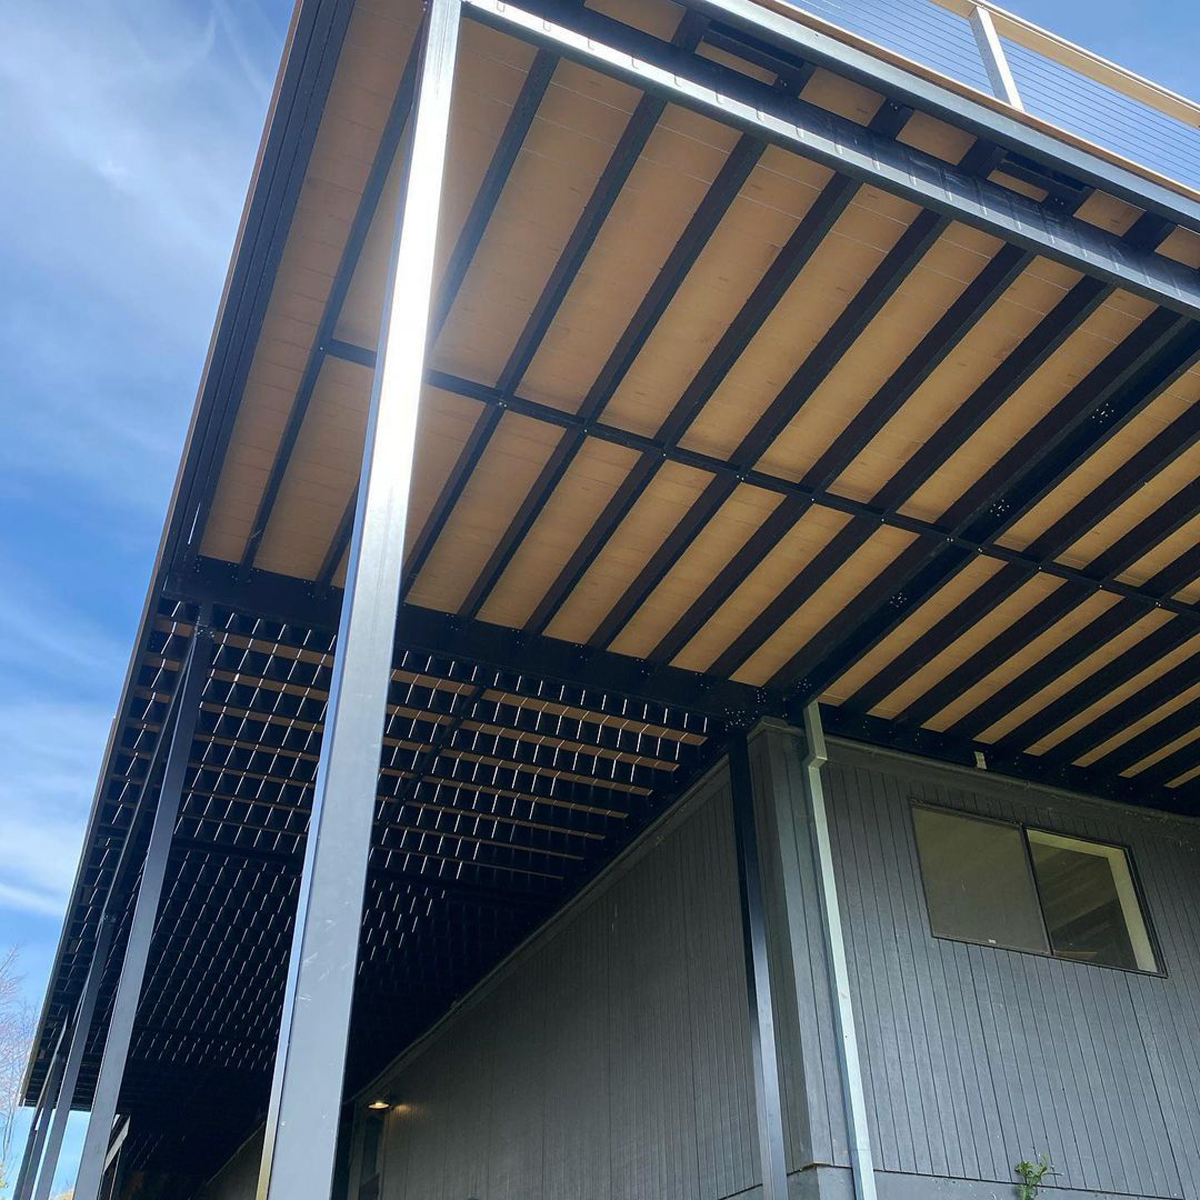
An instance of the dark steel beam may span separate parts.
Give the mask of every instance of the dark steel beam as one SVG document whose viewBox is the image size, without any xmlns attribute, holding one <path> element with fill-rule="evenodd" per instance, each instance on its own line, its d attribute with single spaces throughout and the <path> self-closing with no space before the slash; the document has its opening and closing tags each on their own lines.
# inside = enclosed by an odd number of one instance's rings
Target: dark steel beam
<svg viewBox="0 0 1200 1200">
<path fill-rule="evenodd" d="M 1156 763 L 1132 776 L 1131 783 L 1151 789 L 1158 787 L 1167 787 L 1169 791 L 1177 790 L 1168 786 L 1174 781 L 1188 774 L 1200 766 L 1200 737 L 1194 739 L 1163 758 Z M 1193 729 L 1200 704 L 1194 703 L 1189 714 Z"/>
<path fill-rule="evenodd" d="M 1128 499 L 1200 438 L 1200 406 L 1193 406 L 1059 518 L 1030 544 L 1027 551 L 1039 562 L 1049 562 Z M 904 649 L 844 703 L 853 710 L 867 712 L 945 649 L 957 636 L 1036 573 L 1036 567 L 1004 569 L 929 631 Z M 956 736 L 971 737 L 983 731 L 1057 677 L 1034 668 L 988 699 L 954 725 Z M 1144 521 L 1142 544 L 1148 548 L 1169 534 L 1187 516 L 1183 508 L 1174 508 Z M 1109 564 L 1124 556 L 1121 546 L 1132 545 L 1128 536 L 1086 568 L 1103 576 L 1117 573 Z M 1171 595 L 1173 574 L 1158 580 L 1148 580 L 1143 589 L 1152 595 Z M 1131 621 L 1145 614 L 1141 606 L 1125 605 Z M 1108 626 L 1111 619 L 1107 612 L 1102 619 Z"/>
<path fill-rule="evenodd" d="M 1128 772 L 1149 757 L 1186 735 L 1196 738 L 1200 729 L 1200 698 L 1196 698 L 1157 720 L 1151 727 L 1135 735 L 1089 764 L 1093 769 L 1115 775 Z M 1166 785 L 1181 772 L 1171 763 L 1172 755 L 1168 755 L 1158 763 L 1137 774 L 1137 778 L 1144 774 Z M 1200 677 L 1196 672 L 1197 655 L 1187 664 L 1192 670 L 1192 687 Z M 1195 747 L 1186 746 L 1182 749 L 1190 749 L 1195 753 Z"/>
<path fill-rule="evenodd" d="M 814 29 L 811 24 L 783 9 L 774 10 L 754 0 L 688 0 L 691 7 L 711 15 L 719 32 L 752 37 L 757 44 L 826 68 L 836 74 L 849 76 L 876 92 L 893 97 L 1034 161 L 1041 172 L 1083 183 L 1120 197 L 1140 209 L 1149 209 L 1172 222 L 1200 231 L 1200 204 L 1183 193 L 1046 132 L 1012 114 L 1010 109 L 974 99 L 898 64 Z"/>
<path fill-rule="evenodd" d="M 1200 314 L 1200 278 L 1192 269 L 1156 255 L 1133 250 L 1115 237 L 989 181 L 976 179 L 926 153 L 871 135 L 849 120 L 798 100 L 783 97 L 734 69 L 674 49 L 659 40 L 589 9 L 568 16 L 552 5 L 530 0 L 533 12 L 499 0 L 464 0 L 464 12 L 483 22 L 687 108 L 715 118 L 776 145 L 1077 270 L 1137 294 L 1195 320 Z"/>
<path fill-rule="evenodd" d="M 443 275 L 430 323 L 430 344 L 435 343 L 450 313 L 534 119 L 558 62 L 556 55 L 544 50 L 537 54 L 507 121 Z M 357 488 L 350 497 L 316 578 L 327 589 L 343 559 L 350 540 L 357 497 Z M 337 356 L 353 360 L 354 346 L 331 338 L 328 350 Z M 365 361 L 360 357 L 358 361 L 373 368 L 374 354 L 370 353 Z M 355 264 L 361 252 L 361 245 L 355 249 Z"/>
<path fill-rule="evenodd" d="M 609 638 L 619 631 L 615 620 L 630 615 L 647 599 L 662 578 L 730 496 L 749 471 L 809 399 L 948 225 L 947 221 L 933 213 L 922 213 L 916 218 L 838 317 L 729 457 L 730 470 L 715 478 L 624 594 L 613 612 L 601 625 L 602 636 Z M 788 511 L 806 509 L 805 501 L 794 501 Z"/>
<path fill-rule="evenodd" d="M 519 155 L 558 64 L 557 56 L 541 49 L 536 55 L 508 118 L 438 287 L 430 322 L 430 342 L 434 344 L 445 325 Z"/>
<path fill-rule="evenodd" d="M 955 736 L 973 738 L 1102 648 L 1145 616 L 1144 610 L 1123 600 L 1103 614 L 1086 629 L 1074 635 L 1009 684 L 1004 686 L 950 727 Z M 1020 739 L 1004 737 L 1005 744 L 1022 750 L 1050 733 L 1073 715 L 1070 705 L 1053 710 L 1056 724 L 1038 725 L 1036 735 L 1028 722 L 1022 725 Z M 1169 670 L 1162 677 L 1163 684 L 1178 687 L 1186 686 L 1194 680 L 1182 679 Z M 1194 547 L 1191 579 L 1200 578 L 1200 547 Z M 1085 708 L 1096 699 L 1086 702 L 1088 691 L 1079 691 L 1077 698 Z M 1093 725 L 1100 728 L 1105 716 L 1088 725 L 1085 736 L 1091 737 Z"/>
<path fill-rule="evenodd" d="M 987 546 L 1128 420 L 1181 376 L 1200 354 L 1200 327 L 1160 308 L 1120 344 L 949 508 L 940 521 L 956 535 Z M 821 693 L 966 565 L 971 556 L 958 545 L 943 546 L 927 539 L 906 550 L 826 628 L 791 658 L 770 682 L 774 688 L 793 688 L 798 701 Z"/>
<path fill-rule="evenodd" d="M 1074 734 L 1060 742 L 1047 752 L 1048 756 L 1074 762 L 1138 721 L 1145 718 L 1195 685 L 1200 678 L 1200 651 L 1161 673 L 1148 685 L 1111 708 L 1101 713 Z M 1093 703 L 1102 698 L 1102 694 L 1093 697 Z M 1111 764 L 1105 761 L 1103 769 L 1108 769 Z M 1114 769 L 1123 770 L 1123 766 Z"/>
<path fill-rule="evenodd" d="M 584 419 L 601 414 L 619 386 L 764 152 L 764 144 L 744 134 L 732 151 L 631 318 L 579 410 Z M 659 461 L 642 458 L 633 468 L 531 614 L 526 626 L 534 632 L 542 633 L 607 542 L 609 532 L 621 523 L 656 473 Z M 555 488 L 560 475 L 530 492 L 531 517 L 534 522 Z M 476 614 L 491 588 L 476 586 L 460 612 L 468 617 Z M 567 467 L 583 445 L 586 437 L 578 432 L 564 436 L 573 443 L 564 455 Z M 515 548 L 523 536 L 520 522 L 506 533 L 504 541 Z M 486 576 L 486 583 L 494 585 L 506 564 L 497 564 L 501 569 Z"/>
<path fill-rule="evenodd" d="M 897 719 L 920 725 L 949 705 L 1095 594 L 1097 590 L 1068 580 L 950 672 L 907 706 Z M 1135 527 L 1110 548 L 1088 564 L 1086 569 L 1101 578 L 1123 573 L 1157 545 L 1200 512 L 1200 481 L 1188 486 Z M 1006 567 L 979 589 L 949 617 L 957 628 L 967 629 L 1032 577 L 1024 568 Z M 934 627 L 934 636 L 946 632 Z M 963 731 L 955 727 L 955 734 L 962 737 Z"/>
<path fill-rule="evenodd" d="M 1135 677 L 1152 664 L 1196 635 L 1195 625 L 1180 618 L 1174 618 L 1147 635 L 1134 646 L 1108 662 L 1054 701 L 1028 718 L 994 744 L 1006 751 L 1021 750 L 1035 743 L 1048 732 L 1058 728 L 1105 696 Z M 1082 741 L 1072 743 L 1069 739 L 1056 748 L 1065 756 L 1079 756 Z M 1078 637 L 1089 637 L 1089 631 L 1083 631 Z M 1078 647 L 1072 645 L 1072 652 L 1078 653 Z M 1095 650 L 1095 640 L 1091 641 L 1091 648 Z"/>
<path fill-rule="evenodd" d="M 315 138 L 353 7 L 349 0 L 310 6 L 300 13 L 279 87 L 279 112 L 287 116 L 270 123 L 243 222 L 213 344 L 169 517 L 161 559 L 164 569 L 183 567 L 196 556 L 233 428 Z"/>
<path fill-rule="evenodd" d="M 383 191 L 407 127 L 413 100 L 420 42 L 417 38 L 409 54 L 343 249 L 304 370 L 287 418 L 241 559 L 242 568 L 252 567 L 263 537 L 326 358 L 328 343 L 334 337 L 346 296 L 350 289 L 363 247 L 376 214 Z M 403 202 L 403 182 L 399 204 Z"/>
<path fill-rule="evenodd" d="M 856 195 L 858 184 L 836 174 L 815 200 L 656 433 L 655 441 L 674 449 L 778 303 Z M 735 488 L 736 480 L 715 481 L 685 515 L 670 536 L 651 557 L 589 639 L 589 644 L 607 648 Z M 630 506 L 667 458 L 661 452 L 644 454 L 590 532 L 588 542 L 601 543 L 614 532 Z M 870 128 L 888 138 L 900 133 L 910 114 L 904 109 L 885 104 L 870 123 Z M 911 234 L 908 250 L 888 256 L 887 264 L 898 271 L 910 258 L 914 243 L 928 236 L 927 230 Z M 567 570 L 567 579 L 579 573 Z"/>
<path fill-rule="evenodd" d="M 574 281 L 655 128 L 666 103 L 646 95 L 638 103 L 580 215 L 513 348 L 496 384 L 501 395 L 515 392 L 538 351 Z M 414 583 L 452 513 L 473 470 L 483 456 L 505 412 L 502 406 L 482 412 L 415 542 L 404 592 Z M 686 51 L 697 45 L 708 22 L 694 14 L 686 14 L 671 43 Z M 562 452 L 557 450 L 543 472 L 550 471 Z M 338 556 L 336 541 L 329 557 Z"/>
<path fill-rule="evenodd" d="M 779 1072 L 777 1022 L 770 970 L 760 846 L 755 811 L 755 792 L 746 731 L 737 731 L 728 744 L 729 785 L 735 837 L 752 1062 L 763 1200 L 787 1200 L 786 1142 Z"/>
<path fill-rule="evenodd" d="M 846 712 L 835 706 L 821 705 L 821 713 L 827 732 L 831 735 L 978 770 L 978 754 L 982 753 L 988 772 L 1012 777 L 1054 789 L 1064 789 L 1125 804 L 1194 816 L 1200 815 L 1200 799 L 1182 790 L 1138 785 L 1136 780 L 1113 776 L 1043 756 L 1005 750 L 1001 744 L 982 747 L 927 728 L 907 726 L 876 717 Z"/>
<path fill-rule="evenodd" d="M 495 687 L 521 695 L 528 688 L 551 683 L 568 688 L 559 703 L 692 734 L 703 730 L 689 714 L 721 719 L 733 714 L 758 712 L 766 696 L 761 689 L 666 666 L 649 673 L 641 660 L 479 621 L 463 621 L 453 615 L 404 604 L 399 614 L 398 654 L 410 650 L 459 663 L 489 667 L 503 673 Z M 317 595 L 304 581 L 257 572 L 244 584 L 231 577 L 227 564 L 204 558 L 188 576 L 169 578 L 165 589 L 172 594 L 203 597 L 220 606 L 278 616 L 326 629 L 336 618 L 336 603 Z"/>
<path fill-rule="evenodd" d="M 1034 559 L 1028 552 L 1010 548 L 993 539 L 979 541 L 937 523 L 909 516 L 877 502 L 862 502 L 831 491 L 819 491 L 804 484 L 757 469 L 740 470 L 730 461 L 677 446 L 663 445 L 652 438 L 598 421 L 584 422 L 577 416 L 522 397 L 503 398 L 492 388 L 438 371 L 429 371 L 428 380 L 435 385 L 486 405 L 496 404 L 561 428 L 583 427 L 591 437 L 694 467 L 717 477 L 730 478 L 786 497 L 797 498 L 835 512 L 868 518 L 872 529 L 883 525 L 930 538 L 940 546 L 955 546 L 1006 562 L 1023 563 L 1052 576 L 1092 584 L 1108 592 L 1141 600 L 1146 606 L 1174 611 L 1191 619 L 1192 611 L 1186 604 L 1169 599 L 1145 596 L 1137 587 L 1115 579 L 1093 579 L 1084 572 L 1059 561 Z M 181 573 L 170 577 L 167 587 L 173 594 L 187 576 Z"/>
</svg>

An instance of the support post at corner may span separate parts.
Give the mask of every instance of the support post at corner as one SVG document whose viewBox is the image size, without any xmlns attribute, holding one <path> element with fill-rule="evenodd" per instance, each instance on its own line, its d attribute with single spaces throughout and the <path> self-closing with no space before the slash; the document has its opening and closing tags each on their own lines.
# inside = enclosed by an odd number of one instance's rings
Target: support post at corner
<svg viewBox="0 0 1200 1200">
<path fill-rule="evenodd" d="M 403 564 L 403 548 L 433 282 L 434 258 L 460 21 L 460 0 L 427 0 L 405 190 L 397 214 L 336 650 L 307 840 L 257 1188 L 258 1200 L 324 1200 L 331 1191 L 363 904 Z"/>
<path fill-rule="evenodd" d="M 764 1200 L 787 1200 L 786 1145 L 777 1052 L 777 1027 L 770 975 L 764 898 L 758 830 L 756 821 L 752 771 L 747 734 L 736 733 L 729 744 L 728 757 L 742 921 L 760 1159 Z"/>
<path fill-rule="evenodd" d="M 197 624 L 179 686 L 175 720 L 123 960 L 95 1090 L 74 1193 L 75 1200 L 98 1200 L 103 1179 L 105 1163 L 143 984 L 198 717 L 201 698 L 212 653 L 212 631 L 206 626 Z"/>
</svg>

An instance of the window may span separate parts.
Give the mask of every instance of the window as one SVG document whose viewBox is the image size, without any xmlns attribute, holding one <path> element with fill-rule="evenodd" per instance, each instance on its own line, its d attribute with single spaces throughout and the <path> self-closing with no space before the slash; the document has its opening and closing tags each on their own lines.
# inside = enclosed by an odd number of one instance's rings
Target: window
<svg viewBox="0 0 1200 1200">
<path fill-rule="evenodd" d="M 1145 971 L 1156 971 L 1156 962 L 1136 894 L 1126 852 L 1121 848 L 1029 829 L 1028 838 L 1052 952 L 1061 957 Z"/>
<path fill-rule="evenodd" d="M 1125 849 L 940 809 L 914 806 L 914 823 L 931 927 L 935 936 L 1133 970 L 1157 971 L 1157 964 Z"/>
<path fill-rule="evenodd" d="M 360 1137 L 357 1200 L 378 1200 L 380 1193 L 381 1152 L 386 1128 L 386 1111 L 376 1111 L 372 1108 L 363 1115 Z"/>
</svg>

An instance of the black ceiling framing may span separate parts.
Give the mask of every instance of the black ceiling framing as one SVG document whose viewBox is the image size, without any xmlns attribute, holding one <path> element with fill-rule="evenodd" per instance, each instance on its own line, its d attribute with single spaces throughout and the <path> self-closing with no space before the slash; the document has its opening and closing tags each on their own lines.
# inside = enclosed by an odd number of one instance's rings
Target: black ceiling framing
<svg viewBox="0 0 1200 1200">
<path fill-rule="evenodd" d="M 824 490 L 1033 258 L 1029 249 L 1004 246 L 801 482 L 649 657 L 661 663 L 677 652 L 736 586 L 750 562 L 773 548 L 813 501 L 847 508 Z M 950 218 L 928 210 L 918 217 L 720 473 L 596 631 L 591 644 L 606 647 L 743 478 L 754 483 L 753 464 L 946 227 Z M 677 445 L 690 422 L 859 186 L 836 175 L 775 261 L 681 400 L 548 592 L 542 597 L 530 627 L 536 633 L 544 628 L 664 461 L 693 459 Z M 588 434 L 604 433 L 597 419 L 762 152 L 763 142 L 748 132 L 736 146 L 633 318 L 558 446 L 461 608 L 461 616 L 475 616 Z M 407 579 L 414 580 L 506 411 L 531 411 L 515 392 L 666 104 L 666 96 L 646 93 L 631 118 L 501 375 L 417 543 Z M 913 527 L 896 509 L 1105 299 L 1111 285 L 1086 277 L 923 450 L 881 492 L 883 524 Z M 438 320 L 444 324 L 520 151 L 557 62 L 554 49 L 541 48 L 495 151 L 455 250 L 439 301 Z M 1111 575 L 1098 581 L 1056 564 L 1050 552 L 1018 556 L 994 543 L 997 531 L 975 520 L 916 524 L 916 581 L 945 578 L 930 565 L 967 562 L 975 539 L 990 542 L 984 552 L 1011 559 L 1003 574 L 1010 580 L 1041 570 L 1071 578 L 1079 589 L 1108 588 L 1140 602 L 1144 597 Z M 842 533 L 713 664 L 712 675 L 730 675 L 881 523 L 871 506 L 864 506 Z M 350 350 L 332 341 L 336 319 L 392 157 L 401 142 L 406 89 L 403 83 L 382 145 L 329 306 L 315 357 Z M 818 663 L 807 662 L 804 650 L 772 683 L 781 690 L 803 670 L 802 695 L 812 694 L 875 643 L 856 630 Z M 713 66 L 691 53 L 708 31 L 703 17 L 687 14 L 669 49 L 707 78 Z M 893 627 L 935 584 L 895 599 L 895 591 L 870 611 L 874 633 Z M 1146 215 L 1123 239 L 1131 254 L 1149 252 L 1168 229 L 1162 218 Z M 746 57 L 793 67 L 790 90 L 803 83 L 803 63 L 748 39 Z M 893 138 L 908 111 L 886 103 L 868 132 L 871 137 Z M 979 142 L 959 170 L 985 176 L 998 162 L 998 151 Z M 342 557 L 350 521 L 346 518 L 326 557 L 320 582 L 327 586 Z M 293 411 L 294 437 L 279 448 L 272 475 L 278 488 L 304 408 L 303 396 Z M 654 50 L 646 36 L 605 18 L 598 24 L 630 45 Z M 264 530 L 274 492 L 268 491 L 254 527 L 257 537 Z M 738 35 L 723 27 L 715 36 L 726 51 L 736 50 Z M 1173 605 L 1170 597 L 1146 595 L 1145 604 Z M 1039 496 L 1061 477 L 1044 472 Z M 594 13 L 569 13 L 572 22 L 594 22 Z M 1063 209 L 1062 189 L 1043 207 Z"/>
<path fill-rule="evenodd" d="M 659 704 L 415 651 L 396 651 L 363 936 L 360 1003 L 368 1007 L 385 984 L 390 995 L 420 983 L 439 1005 L 409 1005 L 425 1022 L 517 942 L 712 762 L 724 739 L 721 723 Z M 221 611 L 172 854 L 170 882 L 156 926 L 152 965 L 141 1005 L 124 1104 L 138 1107 L 165 1102 L 163 1066 L 207 1065 L 175 1079 L 169 1094 L 184 1105 L 184 1078 L 202 1094 L 232 1067 L 255 1096 L 266 1080 L 314 772 L 333 644 L 330 632 Z M 137 696 L 106 791 L 125 806 L 150 790 L 154 744 L 160 741 L 170 677 L 186 647 L 194 607 L 167 603 L 146 654 Z M 109 902 L 128 920 L 133 876 L 120 870 Z M 99 1061 L 95 1032 L 78 1096 L 85 1103 Z M 397 1050 L 420 1032 L 420 1024 L 392 1021 Z M 151 1153 L 152 1114 L 136 1142 L 141 1161 Z M 115 838 L 130 821 L 119 807 L 108 820 Z M 95 1029 L 101 1029 L 112 1004 L 108 983 Z M 137 844 L 125 838 L 127 862 L 136 857 Z M 362 1021 L 377 1030 L 382 1018 L 366 1013 Z M 112 855 L 112 847 L 97 841 L 91 852 Z"/>
<path fill-rule="evenodd" d="M 1177 315 L 1200 298 L 1194 277 L 1151 251 L 1167 227 L 1148 216 L 1121 243 L 1070 217 L 1067 185 L 1040 206 L 985 182 L 1011 132 L 972 122 L 981 143 L 957 169 L 894 142 L 911 104 L 928 108 L 923 90 L 897 85 L 869 131 L 850 127 L 794 99 L 808 69 L 787 39 L 746 40 L 749 17 L 710 27 L 704 14 L 688 12 L 671 46 L 571 4 L 535 5 L 677 71 L 680 86 L 654 84 L 640 100 L 495 388 L 438 375 L 430 381 L 481 402 L 479 419 L 409 564 L 414 579 L 506 411 L 539 416 L 564 430 L 549 465 L 458 616 L 402 607 L 396 665 L 388 714 L 359 986 L 379 1002 L 361 1027 L 404 1042 L 715 760 L 731 727 L 765 713 L 784 716 L 836 678 L 965 563 L 981 553 L 1003 561 L 1004 588 L 1042 573 L 1061 578 L 1064 597 L 1107 591 L 1119 597 L 1098 624 L 1109 641 L 1157 607 L 1173 615 L 1132 649 L 1075 687 L 988 749 L 989 765 L 1028 779 L 1177 810 L 1195 803 L 1197 788 L 1162 789 L 1200 763 L 1198 743 L 1172 746 L 1194 726 L 1196 700 L 1081 769 L 1072 763 L 1186 691 L 1194 654 L 1038 758 L 1025 749 L 1198 632 L 1200 611 L 1172 596 L 1200 570 L 1193 552 L 1138 587 L 1118 580 L 1140 537 L 1162 541 L 1185 510 L 1153 517 L 1082 571 L 1051 560 L 1081 531 L 1117 506 L 1196 438 L 1195 417 L 1163 435 L 1024 552 L 997 544 L 1005 529 L 1176 378 L 1200 350 L 1197 326 Z M 404 131 L 410 68 L 396 98 L 239 569 L 200 558 L 191 539 L 201 536 L 351 6 L 305 4 L 282 111 L 267 143 L 165 546 L 160 591 L 189 603 L 164 602 L 149 630 L 110 760 L 39 1038 L 48 1047 L 80 988 L 90 940 L 106 894 L 127 918 L 137 840 L 193 600 L 232 604 L 223 614 L 176 840 L 172 890 L 165 899 L 128 1088 L 144 1105 L 161 1107 L 169 1078 L 181 1112 L 229 1092 L 230 1065 L 261 1073 L 270 1059 L 272 1006 L 247 1003 L 279 986 L 316 758 L 338 602 L 327 590 L 345 551 L 349 520 L 332 542 L 316 587 L 252 569 L 323 362 L 333 352 L 370 366 L 372 355 L 336 342 L 337 320 Z M 667 103 L 678 102 L 711 114 L 684 85 L 707 80 L 762 105 L 763 121 L 808 120 L 814 138 L 843 138 L 848 154 L 653 439 L 603 424 L 602 412 L 768 143 L 789 144 L 776 127 L 747 127 L 576 415 L 521 399 L 518 387 Z M 929 203 L 729 462 L 680 448 L 679 439 L 866 178 L 855 157 L 868 152 L 887 170 L 904 163 Z M 849 515 L 851 533 L 813 569 L 827 574 L 881 524 L 918 535 L 891 581 L 872 591 L 763 689 L 731 682 L 715 668 L 735 668 L 819 580 L 810 571 L 757 629 L 701 676 L 668 664 L 744 573 L 815 503 Z M 757 460 L 950 222 L 960 215 L 975 224 L 1010 219 L 1012 236 L 799 483 L 756 471 Z M 1024 269 L 1051 235 L 1105 278 L 1084 278 L 870 505 L 828 491 L 836 478 Z M 1151 316 L 1019 448 L 937 522 L 916 521 L 897 508 L 1104 301 L 1112 281 L 1179 302 Z M 475 619 L 509 558 L 588 436 L 636 449 L 640 463 L 544 598 L 529 631 L 501 629 Z M 709 492 L 583 647 L 555 641 L 540 633 L 664 461 L 711 472 Z M 606 648 L 727 497 L 743 482 L 780 494 L 780 506 L 645 663 Z M 1069 640 L 945 734 L 877 720 L 863 711 L 829 709 L 830 731 L 954 761 L 973 761 L 972 736 L 1058 678 L 1087 655 L 1089 631 Z M 564 49 L 543 28 L 542 42 L 450 259 L 433 324 L 445 324 Z M 703 38 L 783 77 L 773 89 L 693 54 Z M 390 1025 L 381 998 L 411 997 L 413 979 L 428 987 L 411 1028 Z M 970 686 L 970 671 L 911 705 L 907 719 Z M 1119 193 L 1108 171 L 1047 169 Z M 1026 635 L 1056 619 L 1053 608 L 1017 624 Z M 512 33 L 513 26 L 475 0 L 469 10 Z M 227 1007 L 199 1015 L 199 997 L 225 995 Z M 150 1123 L 138 1151 L 146 1162 L 159 1136 Z M 1118 774 L 1165 750 L 1162 759 L 1127 780 Z M 1015 644 L 1011 630 L 992 647 L 990 662 Z M 79 1095 L 95 1077 L 96 1034 Z M 48 1058 L 41 1056 L 28 1082 L 34 1091 Z M 250 960 L 272 938 L 269 961 Z"/>
<path fill-rule="evenodd" d="M 1066 550 L 1081 534 L 1109 515 L 1200 439 L 1200 406 L 1192 406 L 1033 540 L 1028 549 L 1036 559 L 1048 559 Z M 1028 571 L 1006 569 L 982 586 L 930 631 L 899 652 L 890 664 L 857 689 L 847 702 L 853 709 L 866 712 L 939 653 L 941 648 L 991 606 L 996 605 L 1031 577 Z M 955 725 L 958 733 L 968 736 L 982 731 L 1056 678 L 1052 674 L 1015 682 L 986 701 Z M 1158 511 L 1134 528 L 1133 537 L 1141 529 L 1143 552 L 1162 541 L 1194 514 L 1186 505 Z M 1153 596 L 1169 596 L 1200 573 L 1200 559 L 1184 557 L 1178 570 L 1169 569 L 1146 581 L 1143 588 Z M 1142 606 L 1125 606 L 1120 617 L 1106 613 L 1102 620 L 1104 629 L 1095 629 L 1092 650 L 1146 614 Z M 1113 576 L 1126 552 L 1136 547 L 1128 534 L 1086 568 Z M 1196 564 L 1189 574 L 1188 561 Z"/>
<path fill-rule="evenodd" d="M 986 543 L 994 541 L 1121 427 L 1182 375 L 1200 354 L 1200 326 L 1160 309 L 1139 326 L 940 517 L 951 533 Z M 777 686 L 794 688 L 797 697 L 817 695 L 849 669 L 972 559 L 960 546 L 941 547 L 919 542 L 901 553 L 858 598 L 846 607 L 833 626 L 800 650 L 771 681 Z M 1044 571 L 1050 559 L 1037 564 Z"/>
</svg>

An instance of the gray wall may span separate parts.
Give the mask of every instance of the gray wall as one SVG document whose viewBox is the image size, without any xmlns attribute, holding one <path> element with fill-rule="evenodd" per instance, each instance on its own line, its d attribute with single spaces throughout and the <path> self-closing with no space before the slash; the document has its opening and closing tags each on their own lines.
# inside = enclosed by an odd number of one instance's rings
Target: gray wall
<svg viewBox="0 0 1200 1200">
<path fill-rule="evenodd" d="M 976 772 L 958 772 L 834 743 L 825 778 L 881 1200 L 1011 1200 L 1014 1162 L 1048 1151 L 1058 1170 L 1056 1187 L 1092 1194 L 1200 1198 L 1200 835 L 1195 824 L 1041 791 Z M 730 807 L 723 774 L 715 776 L 395 1065 L 377 1087 L 399 1104 L 389 1115 L 381 1196 L 387 1200 L 601 1200 L 748 1197 L 760 1194 L 744 971 Z M 933 939 L 928 928 L 910 815 L 914 799 L 1130 846 L 1167 975 L 1161 978 Z M 850 1200 L 847 1137 L 798 738 L 770 729 L 752 747 L 763 859 L 793 1195 L 808 1200 Z M 252 1141 L 209 1186 L 203 1200 L 250 1200 L 259 1149 Z"/>
<path fill-rule="evenodd" d="M 742 1193 L 758 1181 L 746 995 L 731 817 L 723 776 L 701 787 L 683 813 L 519 956 L 515 963 L 438 1028 L 382 1086 L 401 1104 L 389 1117 L 381 1195 L 388 1200 L 563 1200 L 620 1197 L 722 1198 Z"/>
<path fill-rule="evenodd" d="M 197 1200 L 254 1200 L 263 1143 L 261 1128 L 246 1142 L 239 1149 L 212 1179 L 199 1192 Z"/>
<path fill-rule="evenodd" d="M 1007 1183 L 1018 1160 L 1049 1152 L 1059 1187 L 1140 1196 L 1200 1196 L 1200 848 L 1196 824 L 1061 796 L 971 772 L 961 773 L 835 744 L 825 781 L 877 1167 L 885 1171 Z M 913 799 L 1129 846 L 1161 950 L 1163 978 L 936 939 L 930 936 L 910 815 Z M 813 1162 L 848 1164 L 835 1052 L 830 1032 L 823 950 L 809 930 L 810 957 L 799 965 L 798 1029 Z M 798 810 L 797 829 L 808 835 L 797 744 L 780 734 L 769 767 Z M 804 877 L 807 910 L 817 911 L 810 866 Z"/>
</svg>

